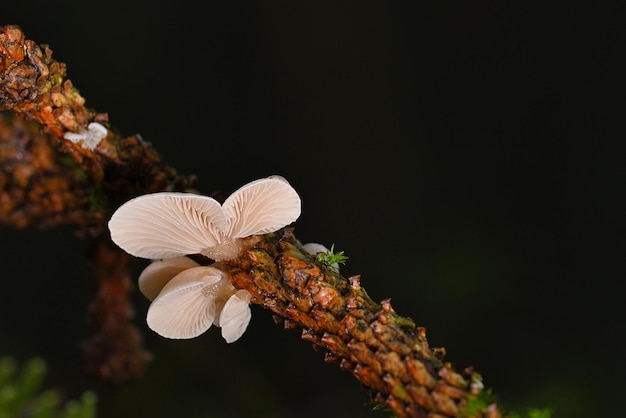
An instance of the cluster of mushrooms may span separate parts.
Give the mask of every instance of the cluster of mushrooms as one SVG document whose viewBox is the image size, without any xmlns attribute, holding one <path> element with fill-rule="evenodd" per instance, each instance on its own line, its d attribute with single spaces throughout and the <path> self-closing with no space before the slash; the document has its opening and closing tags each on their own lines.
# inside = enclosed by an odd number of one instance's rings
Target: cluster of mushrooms
<svg viewBox="0 0 626 418">
<path fill-rule="evenodd" d="M 139 196 L 125 203 L 114 212 L 108 224 L 112 240 L 130 255 L 153 260 L 140 274 L 138 282 L 139 289 L 151 302 L 147 314 L 147 324 L 153 331 L 167 338 L 186 339 L 197 337 L 214 325 L 221 328 L 222 337 L 229 343 L 239 340 L 251 320 L 250 300 L 252 295 L 245 289 L 235 289 L 219 266 L 219 262 L 237 258 L 242 251 L 241 238 L 274 232 L 294 222 L 301 214 L 301 197 L 282 176 L 272 176 L 247 183 L 233 193 L 221 204 L 211 197 L 191 193 L 163 192 Z M 217 262 L 208 266 L 202 266 L 186 255 L 200 254 Z M 304 245 L 311 253 L 327 250 L 323 245 L 313 243 Z"/>
</svg>

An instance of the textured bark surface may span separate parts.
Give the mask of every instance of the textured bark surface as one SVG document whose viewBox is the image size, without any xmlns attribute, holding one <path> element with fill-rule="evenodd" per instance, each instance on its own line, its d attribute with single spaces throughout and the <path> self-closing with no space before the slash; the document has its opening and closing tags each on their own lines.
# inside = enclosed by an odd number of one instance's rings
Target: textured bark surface
<svg viewBox="0 0 626 418">
<path fill-rule="evenodd" d="M 26 39 L 19 26 L 0 27 L 0 112 L 0 149 L 0 223 L 17 227 L 51 227 L 63 224 L 75 225 L 77 233 L 94 241 L 93 263 L 99 290 L 90 308 L 96 333 L 84 346 L 88 370 L 103 379 L 121 382 L 140 378 L 149 356 L 141 347 L 141 335 L 129 324 L 133 311 L 128 295 L 132 288 L 128 274 L 129 256 L 106 239 L 106 222 L 112 211 L 121 203 L 139 194 L 167 190 L 191 190 L 195 179 L 180 175 L 165 163 L 149 144 L 136 136 L 124 138 L 111 130 L 107 116 L 85 108 L 83 99 L 69 80 L 65 80 L 65 65 L 53 60 L 51 49 Z M 340 369 L 350 372 L 365 387 L 370 389 L 373 402 L 390 408 L 398 417 L 500 417 L 499 408 L 483 388 L 480 375 L 469 368 L 458 373 L 444 360 L 445 350 L 429 347 L 424 328 L 395 312 L 389 300 L 374 302 L 362 287 L 358 276 L 345 278 L 318 261 L 303 249 L 290 228 L 272 234 L 245 238 L 245 250 L 239 258 L 220 264 L 229 274 L 234 286 L 252 292 L 252 301 L 273 312 L 275 319 L 289 330 L 299 330 L 303 338 L 326 352 L 325 361 L 337 363 Z M 75 132 L 95 121 L 106 127 L 109 133 L 93 151 L 62 138 L 65 132 Z"/>
<path fill-rule="evenodd" d="M 7 122 L 12 122 L 11 116 L 4 115 L 3 141 L 13 144 L 17 151 L 12 155 L 4 155 L 0 163 L 3 172 L 11 172 L 11 164 L 19 164 L 21 157 L 27 165 L 32 161 L 40 162 L 46 156 L 58 164 L 52 167 L 56 177 L 65 177 L 63 187 L 75 187 L 75 177 L 82 177 L 83 184 L 79 187 L 89 196 L 90 201 L 104 206 L 96 209 L 105 215 L 130 197 L 152 191 L 193 189 L 195 178 L 180 175 L 171 167 L 165 163 L 149 142 L 145 142 L 138 136 L 124 137 L 110 129 L 107 113 L 98 113 L 86 107 L 84 99 L 66 76 L 66 65 L 52 59 L 52 50 L 46 45 L 37 45 L 34 41 L 28 40 L 18 26 L 10 25 L 0 28 L 0 112 L 9 111 L 25 121 L 35 121 L 38 126 L 36 132 L 30 125 L 30 133 L 22 123 L 11 129 Z M 82 216 L 44 220 L 47 225 L 71 223 L 94 236 L 101 234 L 106 224 L 103 219 L 95 220 L 90 218 L 94 209 L 67 193 L 56 195 L 58 206 L 82 209 Z M 63 135 L 68 132 L 79 132 L 92 122 L 96 122 L 107 128 L 108 132 L 93 151 L 84 147 L 80 144 L 64 139 Z M 37 174 L 28 185 L 35 187 L 47 182 L 43 174 Z M 11 218 L 11 208 L 2 208 L 7 217 Z M 18 225 L 27 226 L 30 219 L 23 219 Z M 71 166 L 58 165 L 59 158 Z M 18 188 L 27 186 L 18 183 Z"/>
<path fill-rule="evenodd" d="M 253 293 L 252 302 L 272 311 L 277 322 L 282 322 L 287 330 L 299 330 L 303 339 L 311 342 L 316 348 L 325 350 L 325 361 L 339 364 L 340 368 L 353 374 L 363 386 L 370 389 L 373 402 L 387 406 L 399 417 L 443 417 L 476 416 L 499 417 L 500 413 L 496 404 L 491 403 L 473 414 L 467 406 L 483 392 L 481 376 L 469 368 L 460 373 L 456 372 L 450 363 L 444 361 L 445 350 L 429 347 L 424 328 L 416 326 L 413 320 L 397 315 L 388 299 L 376 304 L 361 286 L 359 275 L 345 278 L 318 261 L 302 247 L 290 227 L 275 233 L 246 239 L 245 252 L 238 259 L 223 263 L 222 269 L 228 272 L 235 287 L 245 289 Z"/>
</svg>

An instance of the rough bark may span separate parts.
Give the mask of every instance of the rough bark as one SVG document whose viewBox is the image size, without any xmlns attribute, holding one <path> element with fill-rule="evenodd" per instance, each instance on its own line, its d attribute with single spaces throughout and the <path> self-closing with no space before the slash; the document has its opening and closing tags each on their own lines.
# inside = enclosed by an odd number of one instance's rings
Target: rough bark
<svg viewBox="0 0 626 418">
<path fill-rule="evenodd" d="M 83 214 L 64 219 L 60 217 L 53 221 L 48 217 L 38 217 L 35 221 L 50 226 L 62 223 L 69 223 L 78 226 L 81 232 L 96 236 L 101 234 L 106 223 L 101 219 L 92 219 L 103 215 L 129 198 L 146 192 L 168 190 L 187 190 L 193 188 L 195 181 L 193 177 L 179 175 L 176 170 L 165 163 L 149 142 L 144 141 L 138 136 L 123 137 L 110 128 L 107 113 L 98 113 L 86 107 L 84 99 L 66 76 L 66 65 L 52 59 L 52 50 L 46 45 L 39 46 L 33 41 L 26 39 L 20 28 L 14 24 L 0 28 L 0 111 L 9 111 L 25 121 L 36 122 L 39 128 L 33 130 L 32 125 L 18 124 L 11 133 L 5 126 L 4 138 L 16 148 L 15 153 L 2 159 L 3 171 L 11 173 L 10 164 L 32 165 L 45 157 L 55 162 L 46 167 L 55 172 L 53 178 L 63 178 L 64 186 L 83 190 L 83 195 L 77 199 L 69 194 L 57 196 L 58 205 L 71 208 Z M 109 131 L 94 150 L 90 150 L 77 143 L 64 139 L 65 132 L 78 132 L 92 122 L 100 123 Z M 28 179 L 31 184 L 47 188 L 46 173 L 35 173 Z M 21 226 L 30 224 L 30 218 L 26 218 L 17 223 Z M 12 208 L 3 208 L 10 219 L 13 213 Z M 30 198 L 31 210 L 38 204 Z M 5 121 L 11 122 L 10 116 L 4 116 Z"/>
</svg>

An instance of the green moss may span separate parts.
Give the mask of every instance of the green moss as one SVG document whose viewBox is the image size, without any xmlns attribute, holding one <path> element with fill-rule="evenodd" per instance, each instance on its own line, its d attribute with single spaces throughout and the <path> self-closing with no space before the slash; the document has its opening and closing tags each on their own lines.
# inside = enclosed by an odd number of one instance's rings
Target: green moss
<svg viewBox="0 0 626 418">
<path fill-rule="evenodd" d="M 494 402 L 494 398 L 490 389 L 480 391 L 478 394 L 468 396 L 468 404 L 460 414 L 458 418 L 477 418 L 485 416 L 487 413 L 489 405 Z M 552 418 L 552 411 L 548 408 L 541 409 L 533 408 L 529 408 L 525 413 L 513 412 L 503 413 L 504 418 Z"/>
<path fill-rule="evenodd" d="M 493 397 L 490 389 L 480 391 L 476 394 L 472 394 L 468 396 L 467 400 L 467 404 L 465 408 L 461 411 L 459 417 L 462 418 L 474 418 L 481 417 L 485 415 L 488 409 L 489 405 L 493 403 Z"/>
<path fill-rule="evenodd" d="M 330 249 L 326 252 L 322 253 L 318 256 L 318 262 L 319 262 L 327 266 L 330 266 L 335 263 L 341 264 L 345 264 L 346 260 L 350 257 L 345 256 L 343 251 L 335 253 L 334 250 L 334 244 L 332 244 Z"/>
</svg>

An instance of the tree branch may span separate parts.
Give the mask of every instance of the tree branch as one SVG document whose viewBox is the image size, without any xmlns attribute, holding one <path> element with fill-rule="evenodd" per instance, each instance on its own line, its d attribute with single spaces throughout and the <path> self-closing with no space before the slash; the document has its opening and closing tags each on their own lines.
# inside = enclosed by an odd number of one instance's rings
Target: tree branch
<svg viewBox="0 0 626 418">
<path fill-rule="evenodd" d="M 51 48 L 26 39 L 18 26 L 0 27 L 0 112 L 0 172 L 0 223 L 17 227 L 52 227 L 63 224 L 76 225 L 78 234 L 95 241 L 93 261 L 100 289 L 91 307 L 92 317 L 98 332 L 85 346 L 89 369 L 103 379 L 125 381 L 138 378 L 149 356 L 140 347 L 141 337 L 128 321 L 132 310 L 128 297 L 132 289 L 128 277 L 129 256 L 111 244 L 104 232 L 112 209 L 134 196 L 155 191 L 192 189 L 196 179 L 180 175 L 163 161 L 150 144 L 135 136 L 124 138 L 110 128 L 107 115 L 88 109 L 78 91 L 65 76 L 65 65 L 53 60 Z M 483 386 L 481 376 L 470 368 L 459 373 L 444 359 L 445 349 L 429 348 L 424 328 L 395 312 L 389 300 L 375 303 L 361 286 L 359 275 L 345 278 L 311 256 L 300 244 L 290 227 L 274 233 L 245 239 L 245 250 L 238 259 L 221 263 L 235 287 L 248 290 L 253 295 L 252 302 L 272 311 L 277 322 L 283 322 L 285 329 L 299 329 L 303 338 L 326 352 L 325 360 L 352 374 L 364 387 L 370 388 L 373 402 L 390 408 L 398 417 L 501 417 L 501 409 Z M 85 130 L 92 121 L 107 127 L 107 134 L 93 150 L 63 138 L 64 133 Z M 122 349 L 110 343 L 122 340 Z M 111 294 L 119 303 L 111 305 Z"/>
</svg>

